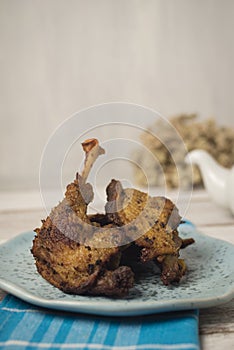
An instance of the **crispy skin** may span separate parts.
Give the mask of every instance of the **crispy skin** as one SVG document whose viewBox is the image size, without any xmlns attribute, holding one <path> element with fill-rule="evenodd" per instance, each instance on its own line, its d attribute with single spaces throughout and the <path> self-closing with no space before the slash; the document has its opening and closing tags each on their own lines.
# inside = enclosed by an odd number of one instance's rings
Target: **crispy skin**
<svg viewBox="0 0 234 350">
<path fill-rule="evenodd" d="M 157 263 L 161 269 L 161 279 L 165 285 L 175 282 L 179 282 L 186 270 L 186 266 L 183 260 L 179 258 L 179 250 L 194 242 L 192 238 L 183 240 L 178 236 L 177 227 L 182 220 L 176 207 L 170 200 L 163 197 L 150 197 L 146 193 L 133 189 L 123 189 L 120 181 L 112 180 L 107 189 L 107 195 L 106 214 L 87 215 L 87 206 L 93 198 L 93 192 L 90 184 L 86 184 L 83 178 L 77 174 L 75 181 L 67 186 L 65 197 L 51 212 L 49 216 L 42 223 L 41 228 L 35 229 L 36 235 L 33 242 L 32 253 L 35 257 L 37 270 L 45 279 L 56 287 L 67 293 L 90 295 L 103 295 L 113 297 L 122 297 L 126 295 L 134 283 L 134 275 L 130 266 L 139 260 L 143 263 L 151 260 Z"/>
<path fill-rule="evenodd" d="M 121 251 L 118 245 L 121 245 L 121 238 L 109 224 L 105 226 L 101 233 L 95 232 L 95 228 L 101 225 L 97 222 L 91 222 L 86 213 L 87 209 L 87 205 L 92 198 L 92 187 L 88 184 L 84 184 L 81 177 L 77 176 L 76 180 L 72 184 L 68 185 L 64 200 L 56 207 L 52 211 L 50 215 L 42 224 L 41 228 L 35 230 L 37 234 L 33 242 L 32 253 L 36 260 L 36 266 L 39 273 L 49 282 L 66 293 L 116 296 L 121 297 L 128 293 L 129 288 L 133 286 L 134 279 L 132 270 L 128 267 L 124 266 L 119 267 L 121 255 Z"/>
<path fill-rule="evenodd" d="M 107 188 L 107 198 L 106 211 L 107 215 L 112 221 L 121 226 L 125 225 L 126 234 L 135 241 L 136 244 L 143 248 L 142 253 L 142 261 L 151 260 L 159 256 L 167 254 L 176 254 L 182 244 L 182 240 L 178 235 L 176 229 L 180 222 L 181 218 L 176 207 L 169 199 L 162 197 L 149 197 L 146 193 L 133 189 L 123 189 L 119 181 L 112 180 L 111 184 Z"/>
<path fill-rule="evenodd" d="M 169 199 L 162 197 L 151 197 L 140 191 L 133 189 L 123 189 L 120 181 L 112 180 L 107 189 L 107 198 L 106 211 L 107 217 L 118 225 L 122 226 L 130 240 L 135 241 L 135 244 L 141 248 L 140 258 L 143 263 L 154 259 L 159 265 L 162 271 L 161 278 L 164 284 L 169 284 L 173 282 L 178 282 L 184 274 L 186 270 L 186 266 L 183 260 L 179 258 L 179 252 L 180 248 L 195 242 L 191 239 L 184 242 L 178 235 L 177 227 L 181 221 L 181 218 L 176 207 Z"/>
</svg>

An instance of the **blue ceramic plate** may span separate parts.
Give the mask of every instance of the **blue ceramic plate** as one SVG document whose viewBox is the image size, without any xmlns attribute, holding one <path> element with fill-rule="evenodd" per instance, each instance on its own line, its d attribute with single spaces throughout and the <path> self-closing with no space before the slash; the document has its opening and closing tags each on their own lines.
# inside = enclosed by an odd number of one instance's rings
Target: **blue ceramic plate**
<svg viewBox="0 0 234 350">
<path fill-rule="evenodd" d="M 34 232 L 24 233 L 0 246 L 0 288 L 30 303 L 44 307 L 69 311 L 103 315 L 121 316 L 139 315 L 195 308 L 201 308 L 215 306 L 231 300 L 234 296 L 234 245 L 206 236 L 198 232 L 194 226 L 188 224 L 184 224 L 179 227 L 181 237 L 193 237 L 197 243 L 182 251 L 182 256 L 186 261 L 188 268 L 187 276 L 182 279 L 179 285 L 167 287 L 162 284 L 159 277 L 159 271 L 149 265 L 146 272 L 137 281 L 129 296 L 123 299 L 113 299 L 102 297 L 91 297 L 65 294 L 48 283 L 37 273 L 33 257 L 30 252 Z M 143 273 L 139 269 L 139 274 Z"/>
</svg>

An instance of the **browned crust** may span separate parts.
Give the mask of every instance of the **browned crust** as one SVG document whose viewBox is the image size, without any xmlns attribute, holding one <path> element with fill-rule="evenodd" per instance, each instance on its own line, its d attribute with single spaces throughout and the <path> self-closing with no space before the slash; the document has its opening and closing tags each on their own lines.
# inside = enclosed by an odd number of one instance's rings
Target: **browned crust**
<svg viewBox="0 0 234 350">
<path fill-rule="evenodd" d="M 123 189 L 120 181 L 112 180 L 107 189 L 107 195 L 106 214 L 87 215 L 87 206 L 94 196 L 91 185 L 85 183 L 83 179 L 78 173 L 74 182 L 68 185 L 64 200 L 53 209 L 40 228 L 35 229 L 36 235 L 33 242 L 32 253 L 35 257 L 37 270 L 45 279 L 56 287 L 67 293 L 93 295 L 103 295 L 115 297 L 122 297 L 126 295 L 134 283 L 134 275 L 130 267 L 121 265 L 125 260 L 125 250 L 127 255 L 131 251 L 127 248 L 133 246 L 142 263 L 152 260 L 160 265 L 162 282 L 167 285 L 179 281 L 186 271 L 186 266 L 183 260 L 179 258 L 179 250 L 194 242 L 193 239 L 182 240 L 178 234 L 177 227 L 182 220 L 176 207 L 169 199 L 162 197 L 151 197 L 140 191 L 132 189 Z M 132 243 L 123 245 L 126 238 L 132 239 Z M 120 235 L 116 227 L 120 227 L 124 236 Z M 143 213 L 143 220 L 137 221 L 138 217 Z M 102 228 L 101 233 L 96 233 L 96 228 Z M 105 242 L 107 247 L 102 247 Z"/>
<path fill-rule="evenodd" d="M 117 225 L 122 226 L 128 236 L 133 238 L 134 242 L 140 249 L 140 258 L 141 262 L 145 263 L 150 260 L 155 261 L 160 265 L 162 271 L 161 276 L 163 283 L 167 285 L 174 282 L 178 282 L 186 272 L 186 266 L 183 260 L 179 258 L 179 250 L 194 242 L 193 239 L 182 240 L 179 236 L 177 228 L 181 221 L 181 218 L 175 205 L 168 198 L 162 197 L 151 197 L 144 193 L 135 189 L 123 189 L 119 181 L 112 180 L 107 189 L 107 196 L 106 213 L 109 219 Z M 142 219 L 138 220 L 136 219 L 143 215 Z"/>
</svg>

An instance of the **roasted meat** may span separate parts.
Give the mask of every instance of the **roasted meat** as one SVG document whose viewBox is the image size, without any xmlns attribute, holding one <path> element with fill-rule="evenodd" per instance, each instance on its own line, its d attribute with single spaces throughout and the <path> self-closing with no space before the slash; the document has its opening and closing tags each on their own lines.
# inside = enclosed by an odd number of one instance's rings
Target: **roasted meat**
<svg viewBox="0 0 234 350">
<path fill-rule="evenodd" d="M 82 175 L 77 174 L 75 180 L 67 186 L 65 197 L 51 212 L 40 228 L 35 229 L 36 235 L 33 240 L 32 253 L 35 259 L 38 272 L 49 282 L 56 287 L 67 293 L 89 295 L 102 295 L 114 297 L 124 297 L 134 285 L 134 274 L 131 266 L 139 257 L 143 265 L 148 261 L 153 261 L 161 267 L 161 279 L 165 285 L 179 281 L 184 274 L 186 269 L 184 261 L 179 258 L 179 250 L 192 243 L 192 239 L 183 240 L 178 236 L 177 228 L 181 220 L 178 210 L 170 200 L 163 197 L 151 197 L 145 193 L 134 189 L 123 189 L 120 181 L 112 180 L 107 189 L 107 201 L 104 214 L 87 215 L 88 204 L 93 200 L 93 193 L 92 186 L 86 182 L 90 170 L 96 158 L 104 152 L 96 139 L 86 140 L 82 145 L 86 155 Z"/>
<path fill-rule="evenodd" d="M 193 239 L 183 241 L 178 234 L 177 228 L 181 221 L 181 218 L 175 205 L 168 199 L 164 197 L 151 197 L 144 193 L 135 189 L 123 189 L 120 181 L 112 180 L 107 189 L 107 195 L 106 214 L 109 220 L 122 227 L 129 241 L 134 243 L 141 248 L 140 258 L 143 263 L 148 261 L 153 260 L 160 266 L 162 272 L 161 277 L 164 284 L 169 284 L 173 282 L 178 282 L 184 274 L 186 270 L 186 266 L 183 260 L 179 258 L 179 252 L 180 248 L 193 243 Z"/>
<path fill-rule="evenodd" d="M 121 242 L 117 240 L 121 237 L 115 234 L 114 229 L 108 225 L 103 228 L 101 232 L 95 232 L 99 224 L 90 221 L 86 213 L 86 209 L 87 205 L 80 194 L 79 183 L 77 178 L 72 184 L 68 185 L 65 198 L 57 207 L 52 210 L 51 214 L 46 220 L 42 222 L 42 227 L 35 230 L 37 234 L 33 243 L 32 252 L 36 260 L 36 266 L 39 272 L 44 278 L 55 286 L 67 293 L 82 294 L 93 294 L 119 296 L 125 295 L 133 284 L 133 273 L 129 267 L 123 266 L 119 267 L 121 252 L 120 248 Z M 109 248 L 103 248 L 104 243 Z"/>
<path fill-rule="evenodd" d="M 91 185 L 86 183 L 86 179 L 94 161 L 103 151 L 99 146 L 97 140 L 87 140 L 83 145 L 86 155 L 84 170 L 81 175 L 77 174 L 75 181 L 67 186 L 65 197 L 51 212 L 47 219 L 42 221 L 42 227 L 35 230 L 36 234 L 33 242 L 32 253 L 35 257 L 37 270 L 46 280 L 66 293 L 117 296 L 122 296 L 128 293 L 129 288 L 133 287 L 133 282 L 134 278 L 132 270 L 126 266 L 119 266 L 122 250 L 122 238 L 110 224 L 101 225 L 99 221 L 92 218 L 87 215 L 87 205 L 93 198 L 93 193 Z M 101 230 L 97 229 L 101 226 Z"/>
</svg>

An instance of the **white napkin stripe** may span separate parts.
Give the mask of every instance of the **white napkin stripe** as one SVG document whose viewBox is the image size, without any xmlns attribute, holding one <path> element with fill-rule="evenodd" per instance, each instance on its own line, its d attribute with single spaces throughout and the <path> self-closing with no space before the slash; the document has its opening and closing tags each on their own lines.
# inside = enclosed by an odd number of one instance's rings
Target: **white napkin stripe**
<svg viewBox="0 0 234 350">
<path fill-rule="evenodd" d="M 32 309 L 20 309 L 14 308 L 2 307 L 1 310 L 11 312 L 22 313 L 20 312 L 25 313 L 29 313 L 27 312 L 34 313 L 42 313 L 42 310 Z M 44 311 L 43 312 L 44 314 Z"/>
<path fill-rule="evenodd" d="M 126 346 L 110 346 L 102 344 L 89 344 L 85 343 L 81 344 L 74 344 L 45 343 L 41 343 L 25 341 L 15 340 L 9 340 L 4 342 L 0 342 L 0 346 L 5 346 L 5 347 L 14 345 L 15 346 L 29 346 L 37 348 L 41 348 L 48 349 L 46 348 L 55 349 L 81 349 L 85 348 L 90 349 L 115 350 L 133 350 L 142 349 L 163 350 L 189 349 L 194 350 L 199 350 L 199 346 L 192 343 L 169 344 L 146 344 Z"/>
</svg>

